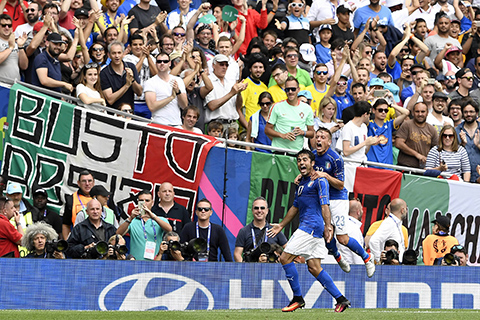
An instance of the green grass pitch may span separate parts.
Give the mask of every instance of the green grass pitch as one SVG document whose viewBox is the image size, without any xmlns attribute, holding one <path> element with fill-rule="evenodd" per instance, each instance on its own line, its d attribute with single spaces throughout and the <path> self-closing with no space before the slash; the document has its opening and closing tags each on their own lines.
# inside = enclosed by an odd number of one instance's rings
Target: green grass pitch
<svg viewBox="0 0 480 320">
<path fill-rule="evenodd" d="M 394 319 L 409 320 L 418 319 L 425 320 L 452 319 L 461 320 L 480 319 L 480 311 L 476 310 L 466 310 L 412 309 L 348 309 L 344 312 L 339 314 L 327 309 L 304 309 L 289 313 L 283 313 L 279 310 L 229 310 L 191 311 L 145 311 L 141 312 L 101 311 L 74 311 L 30 310 L 0 310 L 0 319 L 5 320 L 31 319 L 40 320 L 121 320 L 155 319 L 182 320 L 188 319 L 201 320 L 214 320 L 221 319 L 236 320 L 234 319 L 249 320 L 288 319 L 288 320 L 303 319 L 319 319 L 323 320 L 338 319 L 372 320 L 379 319 L 396 320 Z"/>
</svg>

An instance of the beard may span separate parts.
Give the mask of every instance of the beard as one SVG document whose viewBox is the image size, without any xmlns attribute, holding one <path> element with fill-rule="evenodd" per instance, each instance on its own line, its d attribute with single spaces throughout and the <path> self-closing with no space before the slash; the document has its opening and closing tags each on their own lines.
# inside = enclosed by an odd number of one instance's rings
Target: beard
<svg viewBox="0 0 480 320">
<path fill-rule="evenodd" d="M 57 58 L 59 55 L 59 53 L 56 53 L 54 49 L 50 47 L 48 48 L 48 52 L 52 57 Z"/>
</svg>

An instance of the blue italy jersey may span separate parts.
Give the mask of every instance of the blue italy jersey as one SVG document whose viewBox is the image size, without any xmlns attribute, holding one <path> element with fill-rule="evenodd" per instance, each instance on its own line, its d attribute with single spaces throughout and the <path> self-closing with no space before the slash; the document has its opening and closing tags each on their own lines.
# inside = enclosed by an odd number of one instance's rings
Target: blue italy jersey
<svg viewBox="0 0 480 320">
<path fill-rule="evenodd" d="M 368 136 L 378 136 L 380 139 L 380 143 L 377 145 L 373 145 L 371 146 L 367 155 L 368 160 L 371 161 L 388 164 L 393 164 L 393 154 L 392 135 L 394 128 L 394 120 L 390 120 L 385 122 L 381 128 L 373 121 L 369 122 L 368 129 Z"/>
<path fill-rule="evenodd" d="M 318 155 L 316 150 L 312 151 L 315 155 L 315 170 L 320 171 L 326 172 L 331 176 L 341 181 L 345 181 L 344 170 L 344 162 L 342 157 L 332 149 L 330 148 L 322 155 Z M 329 192 L 330 196 L 329 200 L 348 200 L 348 192 L 346 188 L 339 190 L 330 185 Z"/>
<path fill-rule="evenodd" d="M 329 205 L 328 181 L 324 178 L 320 178 L 312 181 L 309 176 L 302 178 L 296 189 L 294 203 L 293 201 L 293 206 L 299 209 L 299 221 L 300 219 L 299 229 L 304 231 L 318 238 L 322 238 L 324 231 L 324 223 L 321 205 Z"/>
</svg>

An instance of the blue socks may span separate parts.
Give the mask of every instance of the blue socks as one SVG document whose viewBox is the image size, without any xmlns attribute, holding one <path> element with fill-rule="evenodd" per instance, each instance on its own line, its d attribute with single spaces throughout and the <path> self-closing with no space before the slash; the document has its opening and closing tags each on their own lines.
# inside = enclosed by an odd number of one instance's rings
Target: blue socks
<svg viewBox="0 0 480 320">
<path fill-rule="evenodd" d="M 340 258 L 340 254 L 338 250 L 336 244 L 336 240 L 334 236 L 330 242 L 331 243 L 326 243 L 326 246 L 328 250 L 329 254 L 333 255 L 336 260 L 337 260 Z M 358 246 L 358 243 L 357 244 Z"/>
<path fill-rule="evenodd" d="M 325 289 L 336 299 L 337 299 L 342 296 L 342 295 L 338 289 L 335 285 L 332 279 L 328 273 L 324 270 L 322 270 L 316 279 L 320 282 Z"/>
<path fill-rule="evenodd" d="M 354 239 L 350 237 L 348 242 L 347 247 L 358 255 L 361 256 L 364 261 L 367 259 L 368 259 L 369 255 L 359 243 Z"/>
<path fill-rule="evenodd" d="M 297 270 L 294 262 L 290 263 L 282 266 L 285 271 L 286 277 L 289 282 L 289 283 L 294 294 L 294 296 L 302 296 L 299 280 L 298 272 Z M 330 277 L 330 281 L 333 283 Z"/>
</svg>

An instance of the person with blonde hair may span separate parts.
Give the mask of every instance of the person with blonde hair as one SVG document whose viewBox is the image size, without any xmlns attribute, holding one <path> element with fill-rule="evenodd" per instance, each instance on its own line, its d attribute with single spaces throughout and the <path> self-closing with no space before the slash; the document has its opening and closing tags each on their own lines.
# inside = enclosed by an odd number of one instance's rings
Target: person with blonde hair
<svg viewBox="0 0 480 320">
<path fill-rule="evenodd" d="M 332 134 L 332 143 L 331 145 L 334 149 L 341 134 L 341 130 L 344 126 L 343 122 L 339 123 L 336 117 L 337 105 L 336 101 L 331 97 L 324 97 L 321 101 L 318 108 L 316 112 L 317 116 L 314 120 L 314 128 L 315 132 L 321 127 L 328 129 Z M 316 138 L 314 136 L 311 140 L 311 145 L 315 146 L 316 142 Z"/>
</svg>

